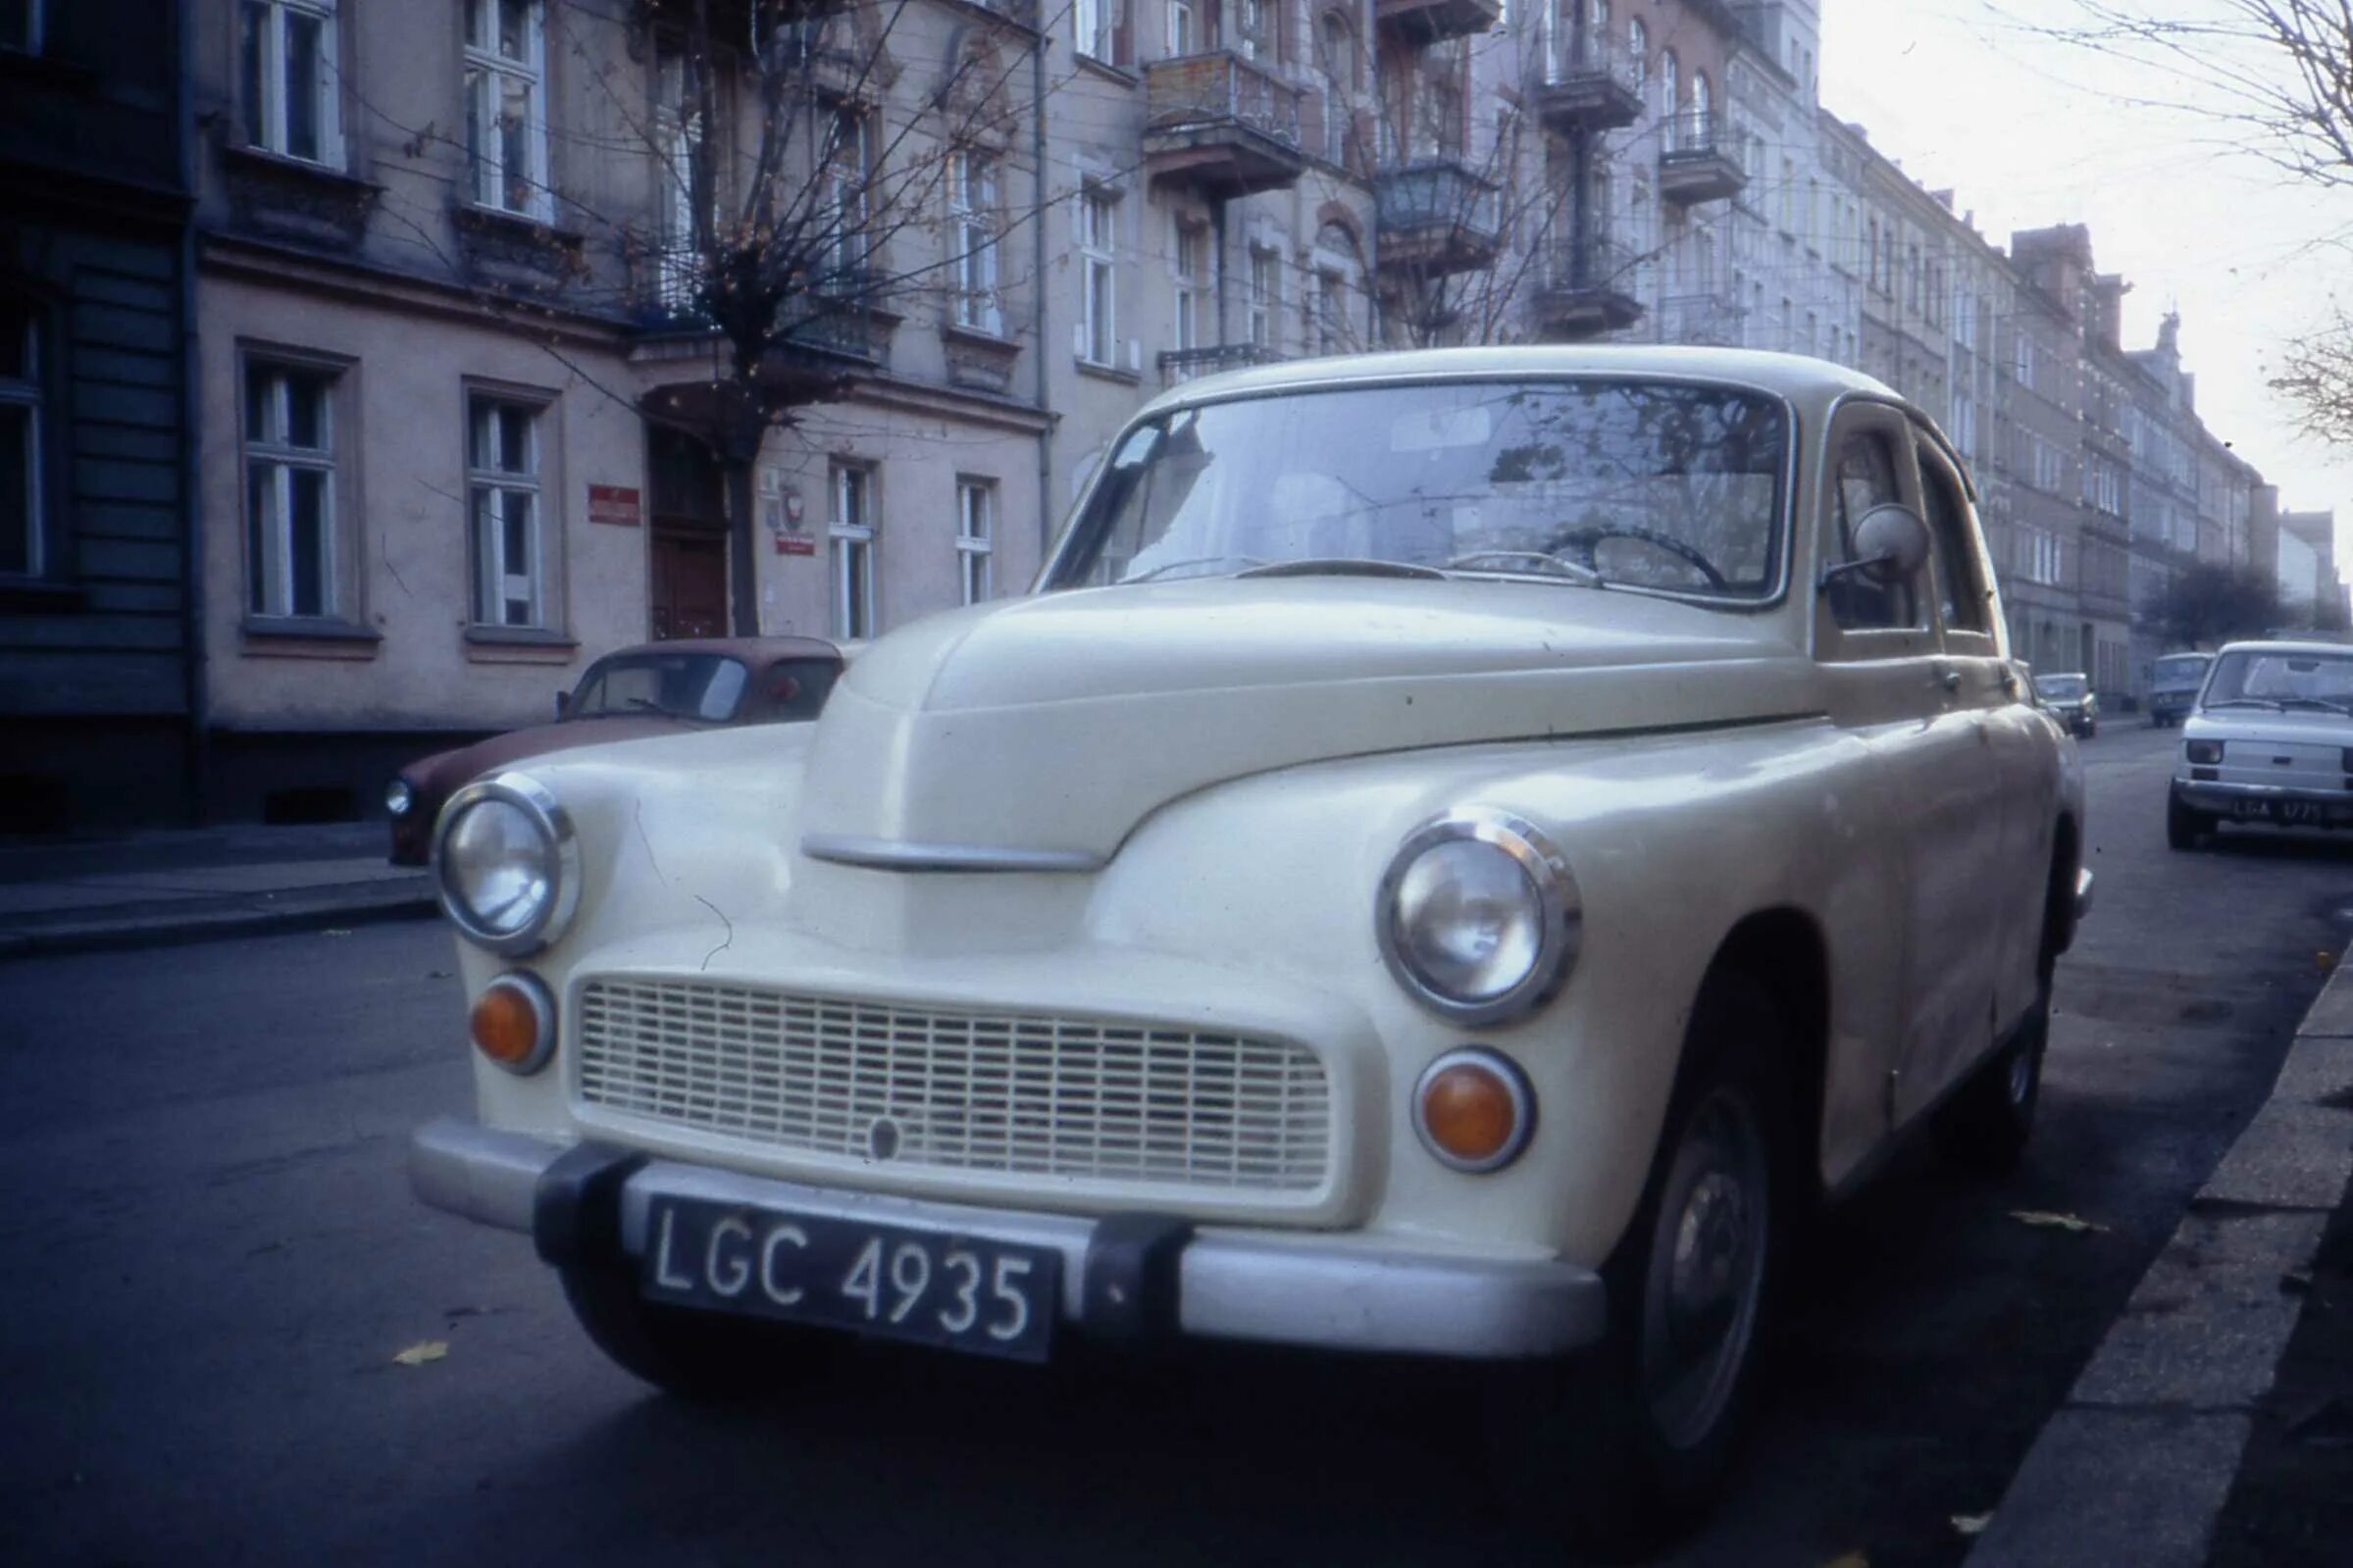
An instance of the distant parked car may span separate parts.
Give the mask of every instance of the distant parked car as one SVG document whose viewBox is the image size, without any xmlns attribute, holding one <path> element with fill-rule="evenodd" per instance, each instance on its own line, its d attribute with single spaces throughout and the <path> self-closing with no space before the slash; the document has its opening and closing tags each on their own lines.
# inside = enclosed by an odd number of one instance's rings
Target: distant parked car
<svg viewBox="0 0 2353 1568">
<path fill-rule="evenodd" d="M 2088 739 L 2097 734 L 2098 701 L 2087 676 L 2080 673 L 2065 673 L 2034 677 L 2035 691 L 2043 703 L 2071 733 Z"/>
<path fill-rule="evenodd" d="M 2153 668 L 2148 705 L 2152 725 L 2159 727 L 2177 726 L 2194 705 L 2198 692 L 2215 658 L 2214 653 L 2184 652 L 2165 656 L 2157 660 Z"/>
<path fill-rule="evenodd" d="M 584 745 L 717 727 L 812 720 L 819 714 L 845 661 L 841 649 L 826 640 L 802 637 L 675 639 L 622 649 L 593 663 L 571 693 L 558 693 L 556 722 L 506 733 L 466 746 L 430 755 L 404 767 L 385 791 L 391 835 L 389 860 L 396 865 L 427 864 L 433 825 L 447 795 L 474 778 L 518 760 Z"/>
<path fill-rule="evenodd" d="M 2223 821 L 2277 827 L 2353 827 L 2353 797 L 2345 786 L 2353 772 L 2353 647 L 2304 642 L 2231 643 L 2215 656 L 2211 673 L 2187 720 L 2170 792 L 2167 836 L 2173 849 L 2193 849 Z"/>
</svg>

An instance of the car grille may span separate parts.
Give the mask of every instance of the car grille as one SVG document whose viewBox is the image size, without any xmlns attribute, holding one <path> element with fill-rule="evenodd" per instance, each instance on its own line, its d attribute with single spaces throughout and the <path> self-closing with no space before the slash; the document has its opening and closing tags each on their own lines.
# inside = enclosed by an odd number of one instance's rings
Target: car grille
<svg viewBox="0 0 2353 1568">
<path fill-rule="evenodd" d="M 1324 1185 L 1331 1153 L 1331 1087 L 1322 1060 L 1301 1044 L 1179 1027 L 1141 1026 L 1054 1016 L 946 1012 L 691 981 L 593 979 L 583 986 L 579 1007 L 578 1095 L 586 1104 L 677 1127 L 736 1137 L 782 1150 L 964 1171 L 1282 1194 L 1313 1192 Z"/>
</svg>

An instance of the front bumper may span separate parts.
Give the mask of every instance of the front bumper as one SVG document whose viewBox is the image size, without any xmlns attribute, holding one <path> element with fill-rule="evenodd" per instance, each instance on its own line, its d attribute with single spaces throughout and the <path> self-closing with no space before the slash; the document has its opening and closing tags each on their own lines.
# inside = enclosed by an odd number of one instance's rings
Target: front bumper
<svg viewBox="0 0 2353 1568">
<path fill-rule="evenodd" d="M 1595 1271 L 1554 1259 L 1414 1249 L 1360 1232 L 1269 1232 L 1231 1227 L 1192 1228 L 1170 1217 L 1122 1215 L 1102 1218 L 980 1208 L 781 1182 L 588 1144 L 570 1146 L 447 1116 L 419 1129 L 411 1143 L 411 1181 L 422 1201 L 468 1218 L 534 1236 L 542 1255 L 557 1263 L 644 1253 L 648 1205 L 655 1195 L 691 1196 L 760 1208 L 1058 1248 L 1062 1255 L 1062 1320 L 1090 1334 L 1133 1339 L 1138 1323 L 1163 1324 L 1186 1336 L 1354 1350 L 1480 1359 L 1528 1358 L 1570 1351 L 1598 1340 L 1607 1322 L 1606 1287 Z M 1174 1248 L 1172 1268 L 1152 1258 L 1137 1238 L 1155 1233 Z"/>
<path fill-rule="evenodd" d="M 2308 806 L 2317 814 L 2311 821 L 2333 826 L 2353 825 L 2353 792 L 2235 782 L 2190 782 L 2175 778 L 2171 786 L 2176 799 L 2193 810 L 2226 817 L 2244 803 Z"/>
</svg>

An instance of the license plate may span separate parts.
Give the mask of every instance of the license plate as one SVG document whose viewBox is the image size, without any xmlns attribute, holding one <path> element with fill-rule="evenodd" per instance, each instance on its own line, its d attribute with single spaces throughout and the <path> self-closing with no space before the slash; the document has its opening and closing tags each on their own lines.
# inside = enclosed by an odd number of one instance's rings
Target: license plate
<svg viewBox="0 0 2353 1568">
<path fill-rule="evenodd" d="M 2330 819 L 2321 804 L 2305 801 L 2275 801 L 2259 799 L 2243 799 L 2231 801 L 2230 814 L 2234 820 L 2275 822 L 2284 825 L 2323 825 Z"/>
<path fill-rule="evenodd" d="M 1059 1305 L 1059 1251 L 880 1225 L 658 1196 L 651 1203 L 640 1290 L 650 1299 L 796 1323 L 820 1325 L 977 1353 L 1044 1362 Z"/>
</svg>

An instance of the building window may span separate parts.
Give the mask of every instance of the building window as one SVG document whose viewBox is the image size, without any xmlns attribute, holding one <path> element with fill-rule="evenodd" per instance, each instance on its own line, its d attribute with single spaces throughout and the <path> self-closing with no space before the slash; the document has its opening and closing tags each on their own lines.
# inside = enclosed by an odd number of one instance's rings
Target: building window
<svg viewBox="0 0 2353 1568">
<path fill-rule="evenodd" d="M 1254 245 L 1250 251 L 1249 340 L 1253 348 L 1270 352 L 1275 349 L 1281 299 L 1280 258 L 1274 249 Z"/>
<path fill-rule="evenodd" d="M 1111 366 L 1115 356 L 1116 310 L 1113 242 L 1116 203 L 1108 193 L 1090 191 L 1083 194 L 1078 209 L 1078 242 L 1082 258 L 1081 357 L 1092 364 Z"/>
<path fill-rule="evenodd" d="M 1169 0 L 1167 8 L 1167 46 L 1170 57 L 1183 57 L 1195 53 L 1200 47 L 1200 24 L 1194 0 Z"/>
<path fill-rule="evenodd" d="M 242 126 L 246 144 L 291 158 L 331 164 L 340 161 L 334 0 L 241 0 L 240 21 Z M 0 14 L 38 10 L 29 0 L 14 5 L 0 2 Z"/>
<path fill-rule="evenodd" d="M 961 587 L 961 602 L 968 606 L 986 601 L 993 596 L 992 559 L 997 493 L 996 481 L 988 480 L 964 479 L 958 480 L 958 532 L 956 540 Z"/>
<path fill-rule="evenodd" d="M 833 514 L 829 531 L 833 586 L 832 629 L 837 639 L 869 638 L 876 633 L 874 555 L 878 521 L 874 509 L 874 478 L 871 470 L 859 465 L 837 464 L 832 473 Z"/>
<path fill-rule="evenodd" d="M 1201 348 L 1208 343 L 1214 311 L 1209 275 L 1209 231 L 1207 227 L 1179 219 L 1176 228 L 1176 348 L 1182 350 Z"/>
<path fill-rule="evenodd" d="M 995 334 L 1002 330 L 997 288 L 995 218 L 997 199 L 997 166 L 994 157 L 971 151 L 951 153 L 948 177 L 951 212 L 951 242 L 957 248 L 952 272 L 955 282 L 955 322 L 959 326 Z"/>
<path fill-rule="evenodd" d="M 467 141 L 475 177 L 474 200 L 486 207 L 543 218 L 548 215 L 543 111 L 544 39 L 539 0 L 466 0 L 464 53 Z"/>
<path fill-rule="evenodd" d="M 1629 63 L 1635 86 L 1638 92 L 1647 90 L 1649 75 L 1649 32 L 1645 24 L 1638 18 L 1629 22 L 1628 31 Z"/>
<path fill-rule="evenodd" d="M 1072 9 L 1074 44 L 1079 54 L 1109 64 L 1114 58 L 1113 13 L 1119 0 L 1073 0 Z"/>
<path fill-rule="evenodd" d="M 693 185 L 705 132 L 701 100 L 694 88 L 687 58 L 678 48 L 666 48 L 657 59 L 653 127 L 658 174 L 663 186 L 660 203 L 661 248 L 658 272 L 658 297 L 663 306 L 680 311 L 692 305 L 701 279 L 700 251 L 702 237 L 694 210 Z M 709 193 L 716 219 L 717 188 Z"/>
<path fill-rule="evenodd" d="M 247 366 L 245 423 L 249 598 L 252 614 L 274 617 L 330 618 L 338 614 L 335 560 L 332 375 L 323 371 L 258 362 Z"/>
<path fill-rule="evenodd" d="M 824 155 L 822 235 L 828 270 L 837 287 L 854 287 L 867 259 L 868 196 L 872 181 L 871 145 L 867 117 L 852 105 L 836 106 L 830 117 L 828 144 Z"/>
<path fill-rule="evenodd" d="M 477 625 L 544 630 L 544 581 L 537 429 L 538 410 L 532 405 L 478 395 L 470 400 L 469 464 L 475 585 L 474 621 Z"/>
<path fill-rule="evenodd" d="M 1662 124 L 1670 126 L 1681 104 L 1680 65 L 1677 53 L 1670 48 L 1662 53 L 1657 90 L 1659 115 Z"/>
<path fill-rule="evenodd" d="M 31 576 L 42 570 L 42 392 L 38 322 L 22 301 L 0 300 L 0 576 Z"/>
</svg>

